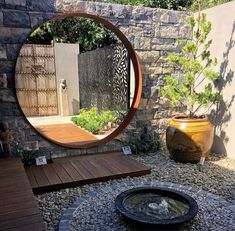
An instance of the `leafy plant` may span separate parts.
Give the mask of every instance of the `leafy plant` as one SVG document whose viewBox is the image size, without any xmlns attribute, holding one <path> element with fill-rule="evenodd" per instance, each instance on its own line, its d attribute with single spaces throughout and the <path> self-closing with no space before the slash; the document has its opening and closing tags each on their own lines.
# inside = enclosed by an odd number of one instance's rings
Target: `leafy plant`
<svg viewBox="0 0 235 231">
<path fill-rule="evenodd" d="M 174 53 L 169 54 L 168 57 L 169 64 L 177 69 L 182 73 L 183 73 L 182 78 L 171 75 L 166 76 L 166 86 L 161 89 L 162 96 L 169 98 L 170 102 L 173 106 L 186 106 L 188 113 L 191 118 L 194 117 L 196 112 L 203 106 L 207 106 L 210 104 L 214 104 L 220 101 L 223 97 L 217 92 L 213 92 L 212 82 L 218 80 L 218 73 L 213 70 L 213 67 L 217 64 L 217 60 L 210 57 L 211 55 L 209 49 L 212 43 L 212 40 L 206 40 L 211 30 L 211 22 L 207 21 L 206 14 L 199 12 L 198 17 L 189 16 L 189 25 L 192 32 L 192 40 L 188 40 L 185 44 L 182 40 L 177 42 L 182 46 L 182 51 L 180 54 Z M 199 87 L 206 79 L 206 82 L 204 89 L 199 89 Z"/>
<path fill-rule="evenodd" d="M 201 9 L 205 9 L 213 7 L 219 5 L 232 1 L 233 0 L 200 0 L 200 5 Z M 193 1 L 190 7 L 188 8 L 191 10 L 195 12 L 196 11 L 198 11 L 198 1 Z"/>
<path fill-rule="evenodd" d="M 83 52 L 91 50 L 113 44 L 116 44 L 118 40 L 115 34 L 110 30 L 101 24 L 91 19 L 75 17 L 68 16 L 58 20 L 51 20 L 35 30 L 32 33 L 27 40 L 27 43 L 40 44 L 51 44 L 52 41 L 56 42 L 71 43 L 80 43 L 80 51 Z"/>
<path fill-rule="evenodd" d="M 20 148 L 18 146 L 16 155 L 21 158 L 22 162 L 27 166 L 30 166 L 35 164 L 35 159 L 37 156 L 37 151 L 28 149 Z"/>
<path fill-rule="evenodd" d="M 117 119 L 117 115 L 114 111 L 106 110 L 108 111 L 103 111 L 101 117 L 104 124 L 108 124 L 110 122 L 115 122 Z"/>
<path fill-rule="evenodd" d="M 108 110 L 104 111 L 101 113 L 99 113 L 96 107 L 94 107 L 90 109 L 81 109 L 79 115 L 75 116 L 71 118 L 72 122 L 81 127 L 86 129 L 94 134 L 98 134 L 101 130 L 104 130 L 106 126 L 110 123 L 115 123 L 115 122 L 118 118 L 117 114 L 113 111 Z"/>
<path fill-rule="evenodd" d="M 160 8 L 177 10 L 181 10 L 185 8 L 185 7 L 189 7 L 192 3 L 194 1 L 190 0 L 107 0 L 107 2 L 114 3 L 124 4 L 129 5 L 140 5 L 148 7 Z"/>
<path fill-rule="evenodd" d="M 139 139 L 135 139 L 131 140 L 129 144 L 131 148 L 132 152 L 132 153 L 136 154 L 145 153 L 153 153 L 158 151 L 161 150 L 162 144 L 162 143 L 160 139 L 161 138 L 157 138 L 150 141 L 151 142 L 146 142 Z"/>
<path fill-rule="evenodd" d="M 188 0 L 105 0 L 108 2 L 112 3 L 116 3 L 130 5 L 140 5 L 148 7 L 159 8 L 175 10 L 187 10 L 198 11 L 198 1 Z M 201 9 L 205 9 L 218 5 L 228 2 L 233 1 L 231 0 L 201 0 Z"/>
<path fill-rule="evenodd" d="M 148 132 L 148 128 L 146 127 L 144 127 L 142 132 L 139 138 L 135 139 L 131 139 L 131 140 L 129 144 L 133 153 L 137 154 L 142 153 L 153 153 L 160 150 L 162 146 L 162 143 L 159 135 L 155 135 L 154 137 Z"/>
</svg>

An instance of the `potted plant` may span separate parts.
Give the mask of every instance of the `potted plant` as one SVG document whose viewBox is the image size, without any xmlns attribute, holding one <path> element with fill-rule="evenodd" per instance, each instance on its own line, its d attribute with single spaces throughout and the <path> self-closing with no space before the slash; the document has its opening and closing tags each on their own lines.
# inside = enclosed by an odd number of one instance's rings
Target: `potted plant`
<svg viewBox="0 0 235 231">
<path fill-rule="evenodd" d="M 184 106 L 186 110 L 186 113 L 182 115 L 174 116 L 169 123 L 166 132 L 166 139 L 167 147 L 171 155 L 175 160 L 183 162 L 195 162 L 199 161 L 201 157 L 208 157 L 213 141 L 214 129 L 208 118 L 205 114 L 201 115 L 198 115 L 199 110 L 203 107 L 208 107 L 219 102 L 223 97 L 217 92 L 213 92 L 212 82 L 217 80 L 219 75 L 213 69 L 217 62 L 216 59 L 212 59 L 209 50 L 212 40 L 207 39 L 208 35 L 211 30 L 211 22 L 207 21 L 206 14 L 202 13 L 199 10 L 198 17 L 189 16 L 189 25 L 192 33 L 191 37 L 192 39 L 185 42 L 179 40 L 178 42 L 182 47 L 182 51 L 180 54 L 174 53 L 169 54 L 168 57 L 169 64 L 177 69 L 181 73 L 177 76 L 171 75 L 166 76 L 166 84 L 161 90 L 162 95 L 168 98 L 172 106 Z"/>
</svg>

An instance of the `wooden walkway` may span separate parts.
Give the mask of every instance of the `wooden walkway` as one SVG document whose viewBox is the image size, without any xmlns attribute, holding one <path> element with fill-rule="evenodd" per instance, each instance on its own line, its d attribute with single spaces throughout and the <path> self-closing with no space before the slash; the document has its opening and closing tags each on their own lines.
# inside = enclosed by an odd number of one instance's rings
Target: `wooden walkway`
<svg viewBox="0 0 235 231">
<path fill-rule="evenodd" d="M 43 222 L 39 212 L 38 206 L 34 196 L 29 182 L 22 163 L 20 159 L 1 159 L 0 162 L 0 226 L 0 231 L 40 231 L 44 230 L 43 226 Z"/>
<path fill-rule="evenodd" d="M 131 176 L 139 176 L 151 173 L 149 168 L 141 164 L 129 157 L 119 152 L 116 153 L 95 154 L 89 155 L 85 155 L 74 157 L 70 157 L 58 158 L 54 159 L 52 164 L 41 166 L 34 166 L 26 169 L 27 174 L 33 190 L 36 194 L 50 191 L 57 190 L 64 188 L 73 187 L 80 185 L 97 182 L 124 177 Z"/>
<path fill-rule="evenodd" d="M 37 130 L 46 137 L 47 137 L 56 141 L 63 144 L 70 145 L 79 145 L 92 142 L 98 140 L 95 136 L 85 130 L 80 128 L 77 126 L 71 123 L 67 123 L 67 124 L 44 125 L 35 126 L 36 130 Z"/>
</svg>

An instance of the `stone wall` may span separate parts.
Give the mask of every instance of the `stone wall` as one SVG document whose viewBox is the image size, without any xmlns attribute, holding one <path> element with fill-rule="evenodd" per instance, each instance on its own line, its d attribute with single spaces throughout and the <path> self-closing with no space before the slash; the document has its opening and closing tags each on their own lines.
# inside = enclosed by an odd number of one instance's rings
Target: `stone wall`
<svg viewBox="0 0 235 231">
<path fill-rule="evenodd" d="M 164 127 L 164 118 L 168 116 L 169 108 L 159 97 L 159 90 L 160 86 L 164 85 L 164 79 L 166 74 L 173 73 L 176 71 L 168 66 L 166 58 L 167 53 L 172 52 L 178 52 L 179 48 L 176 43 L 176 38 L 185 39 L 189 39 L 189 29 L 187 25 L 187 18 L 189 13 L 150 8 L 127 6 L 94 2 L 82 2 L 74 0 L 0 0 L 0 88 L 0 120 L 7 123 L 13 138 L 10 145 L 13 151 L 16 142 L 25 147 L 31 145 L 38 146 L 42 152 L 50 152 L 54 155 L 66 155 L 91 153 L 95 152 L 117 150 L 121 147 L 121 143 L 117 141 L 113 141 L 98 147 L 87 149 L 68 149 L 61 147 L 49 142 L 39 135 L 28 123 L 22 114 L 15 97 L 14 82 L 14 68 L 18 53 L 24 41 L 33 29 L 49 19 L 50 19 L 62 12 L 69 12 L 84 11 L 104 17 L 110 21 L 120 29 L 127 37 L 137 52 L 141 61 L 143 76 L 143 88 L 142 97 L 139 108 L 132 122 L 119 138 L 128 141 L 129 137 L 136 135 L 138 137 L 144 126 L 148 127 L 150 132 L 162 132 L 162 126 Z"/>
</svg>

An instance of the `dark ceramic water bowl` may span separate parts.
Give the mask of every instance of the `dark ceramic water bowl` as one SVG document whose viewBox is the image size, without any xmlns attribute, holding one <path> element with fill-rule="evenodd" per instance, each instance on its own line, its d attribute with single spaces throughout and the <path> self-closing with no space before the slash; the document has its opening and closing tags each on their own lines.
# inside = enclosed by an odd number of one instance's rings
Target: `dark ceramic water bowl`
<svg viewBox="0 0 235 231">
<path fill-rule="evenodd" d="M 117 196 L 115 203 L 117 210 L 127 218 L 134 221 L 144 224 L 149 225 L 159 225 L 163 226 L 168 225 L 178 225 L 186 222 L 190 220 L 195 217 L 198 211 L 198 206 L 195 200 L 191 197 L 181 192 L 166 188 L 150 187 L 139 187 L 141 188 L 136 188 L 123 192 Z"/>
</svg>

